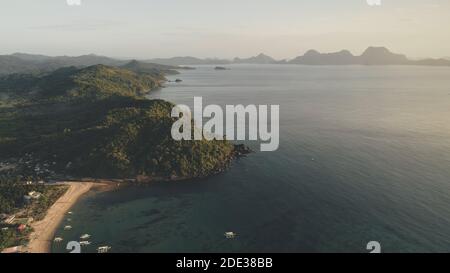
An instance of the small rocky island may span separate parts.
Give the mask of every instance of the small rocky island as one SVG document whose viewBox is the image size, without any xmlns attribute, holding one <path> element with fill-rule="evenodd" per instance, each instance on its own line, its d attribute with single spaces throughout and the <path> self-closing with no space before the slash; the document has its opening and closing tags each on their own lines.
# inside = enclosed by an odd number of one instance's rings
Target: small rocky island
<svg viewBox="0 0 450 273">
<path fill-rule="evenodd" d="M 217 66 L 216 65 L 215 70 L 229 70 L 231 69 L 221 66 Z"/>
</svg>

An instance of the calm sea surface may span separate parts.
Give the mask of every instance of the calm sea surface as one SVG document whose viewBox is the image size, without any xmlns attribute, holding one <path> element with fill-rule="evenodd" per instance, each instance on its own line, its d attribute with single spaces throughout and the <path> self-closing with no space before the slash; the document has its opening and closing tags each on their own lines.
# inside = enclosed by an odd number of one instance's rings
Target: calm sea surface
<svg viewBox="0 0 450 273">
<path fill-rule="evenodd" d="M 53 245 L 53 252 L 66 252 L 65 244 L 85 233 L 91 234 L 92 245 L 82 250 L 93 253 L 98 245 L 111 245 L 113 252 L 367 252 L 366 246 L 369 241 L 380 241 L 383 252 L 450 252 L 450 68 L 393 66 L 387 67 L 338 66 L 236 65 L 225 71 L 216 71 L 210 66 L 202 66 L 173 77 L 183 79 L 182 83 L 169 83 L 168 87 L 152 93 L 150 97 L 166 99 L 172 102 L 193 105 L 193 96 L 202 96 L 205 104 L 279 104 L 281 108 L 280 119 L 280 150 L 267 153 L 257 152 L 237 162 L 225 173 L 205 180 L 127 187 L 112 192 L 87 194 L 74 208 L 71 222 L 65 221 L 57 232 L 66 242 Z M 238 238 L 228 241 L 223 234 L 228 231 L 237 232 Z M 67 224 L 74 226 L 72 231 L 63 231 L 62 227 Z M 250 143 L 254 150 L 259 150 L 259 143 Z"/>
</svg>

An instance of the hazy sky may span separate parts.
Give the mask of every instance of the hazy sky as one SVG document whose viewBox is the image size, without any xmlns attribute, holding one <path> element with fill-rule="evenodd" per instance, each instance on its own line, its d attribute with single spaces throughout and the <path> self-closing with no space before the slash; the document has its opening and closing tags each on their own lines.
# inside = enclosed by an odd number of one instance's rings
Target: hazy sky
<svg viewBox="0 0 450 273">
<path fill-rule="evenodd" d="M 412 57 L 435 57 L 450 56 L 450 0 L 382 0 L 382 5 L 378 7 L 369 6 L 366 0 L 126 0 L 82 0 L 81 6 L 69 6 L 66 0 L 0 0 L 0 55 L 18 52 L 39 53 L 51 55 L 78 55 L 92 53 L 111 56 L 144 58 L 177 56 L 220 57 L 230 58 L 235 56 L 246 57 L 263 52 L 278 58 L 293 58 L 312 48 L 325 52 L 348 49 L 358 55 L 369 45 L 386 46 L 395 52 L 404 53 Z"/>
</svg>

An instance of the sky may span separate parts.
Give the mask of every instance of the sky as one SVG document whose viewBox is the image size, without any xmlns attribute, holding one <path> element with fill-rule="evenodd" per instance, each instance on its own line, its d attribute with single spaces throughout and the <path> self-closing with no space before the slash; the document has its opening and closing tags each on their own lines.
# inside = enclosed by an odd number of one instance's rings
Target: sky
<svg viewBox="0 0 450 273">
<path fill-rule="evenodd" d="M 36 53 L 50 55 L 80 55 L 92 53 L 114 57 L 143 59 L 159 57 L 186 56 L 227 58 L 246 57 L 264 53 L 279 59 L 290 59 L 303 54 L 309 49 L 330 52 L 347 49 L 359 55 L 369 46 L 385 46 L 395 52 L 405 54 L 413 58 L 450 56 L 450 0 L 381 0 L 381 6 L 371 6 L 366 2 L 375 0 L 126 0 L 81 0 L 81 5 L 68 5 L 78 0 L 0 0 L 0 54 L 10 54 L 16 52 Z"/>
</svg>

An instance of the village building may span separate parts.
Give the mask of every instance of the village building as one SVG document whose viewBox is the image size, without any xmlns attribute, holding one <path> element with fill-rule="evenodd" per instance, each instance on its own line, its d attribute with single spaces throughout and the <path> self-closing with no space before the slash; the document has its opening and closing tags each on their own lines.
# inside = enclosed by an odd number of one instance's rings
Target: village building
<svg viewBox="0 0 450 273">
<path fill-rule="evenodd" d="M 10 216 L 6 219 L 3 221 L 7 224 L 12 224 L 14 221 L 16 217 L 14 216 L 16 215 L 12 215 Z"/>
<path fill-rule="evenodd" d="M 40 198 L 42 194 L 38 192 L 34 191 L 32 191 L 28 193 L 28 197 L 29 196 L 34 199 L 38 199 Z"/>
<path fill-rule="evenodd" d="M 20 224 L 17 228 L 18 231 L 21 232 L 25 231 L 25 230 L 27 227 L 28 226 L 24 224 Z"/>
</svg>

